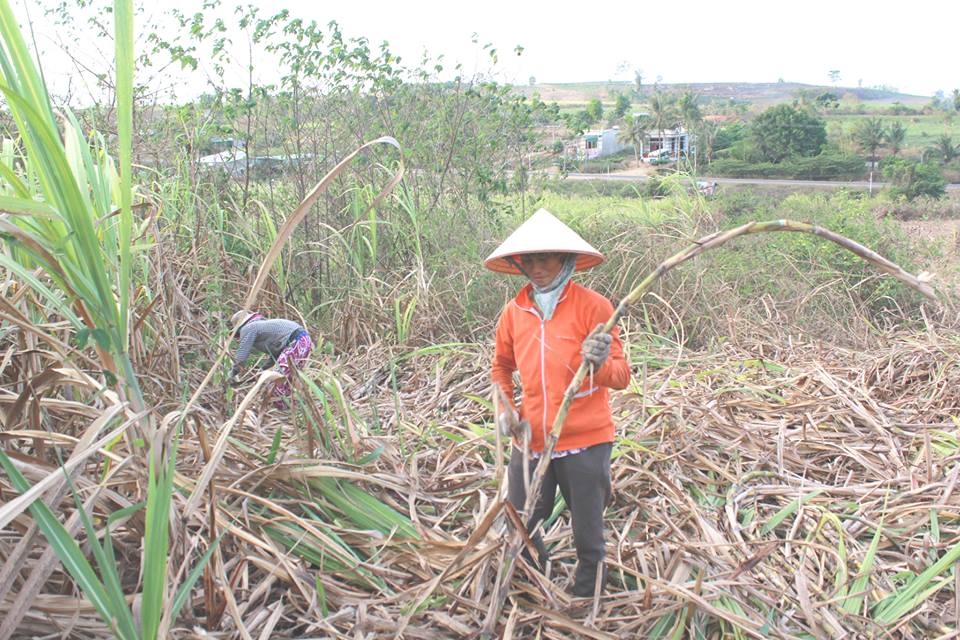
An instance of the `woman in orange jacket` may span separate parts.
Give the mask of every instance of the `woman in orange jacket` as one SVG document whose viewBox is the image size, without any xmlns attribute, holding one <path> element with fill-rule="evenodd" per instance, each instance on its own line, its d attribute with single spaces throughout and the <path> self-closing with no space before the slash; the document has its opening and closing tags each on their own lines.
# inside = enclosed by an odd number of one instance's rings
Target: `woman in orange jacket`
<svg viewBox="0 0 960 640">
<path fill-rule="evenodd" d="M 591 372 L 573 400 L 544 478 L 540 497 L 526 522 L 539 552 L 541 569 L 549 558 L 538 528 L 552 511 L 557 487 L 569 507 L 578 561 L 572 591 L 575 596 L 591 596 L 605 555 L 603 513 L 611 495 L 610 460 L 615 429 L 609 405 L 609 390 L 626 388 L 630 373 L 616 329 L 610 335 L 597 331 L 613 314 L 613 305 L 601 295 L 572 281 L 573 272 L 601 264 L 604 256 L 546 210 L 541 208 L 486 259 L 485 266 L 500 273 L 523 274 L 530 282 L 504 307 L 498 320 L 492 378 L 508 398 L 513 398 L 513 373 L 518 371 L 522 388 L 520 408 L 507 407 L 496 419 L 503 429 L 512 424 L 513 445 L 508 471 L 508 497 L 515 508 L 522 509 L 526 499 L 522 446 L 529 440 L 527 476 L 533 471 L 570 381 L 584 359 L 591 364 Z"/>
</svg>

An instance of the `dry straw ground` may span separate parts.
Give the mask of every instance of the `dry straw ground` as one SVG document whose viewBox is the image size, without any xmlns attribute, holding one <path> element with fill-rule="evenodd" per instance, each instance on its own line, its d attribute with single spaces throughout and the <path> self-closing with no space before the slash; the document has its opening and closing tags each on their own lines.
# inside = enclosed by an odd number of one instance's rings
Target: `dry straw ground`
<svg viewBox="0 0 960 640">
<path fill-rule="evenodd" d="M 864 352 L 793 341 L 784 336 L 698 353 L 650 344 L 626 325 L 635 376 L 632 386 L 613 400 L 620 431 L 613 464 L 615 498 L 608 512 L 611 585 L 598 600 L 572 600 L 566 593 L 574 561 L 569 524 L 564 513 L 548 524 L 553 560 L 547 579 L 521 566 L 499 628 L 504 637 L 593 638 L 682 637 L 954 637 L 959 613 L 951 569 L 959 547 L 957 425 L 960 346 L 951 333 L 895 336 Z M 506 517 L 498 508 L 503 467 L 489 423 L 487 345 L 454 345 L 401 356 L 381 348 L 342 357 L 319 356 L 307 372 L 326 393 L 308 395 L 293 419 L 255 402 L 230 422 L 239 400 L 212 389 L 183 424 L 172 522 L 174 567 L 222 533 L 220 546 L 173 633 L 177 637 L 451 638 L 470 635 L 481 628 L 505 547 Z M 74 521 L 74 501 L 54 471 L 60 455 L 74 473 L 76 489 L 95 515 L 117 511 L 142 499 L 136 474 L 144 473 L 124 441 L 88 436 L 106 417 L 125 411 L 108 391 L 93 405 L 76 403 L 70 396 L 94 380 L 64 364 L 60 325 L 11 330 L 3 336 L 3 443 L 32 484 L 47 479 L 47 500 Z M 107 638 L 112 635 L 71 585 L 25 515 L 19 515 L 2 531 L 0 605 L 7 621 L 23 617 L 15 637 Z M 346 508 L 317 482 L 350 481 L 411 519 L 417 538 L 399 525 L 387 534 L 351 525 L 337 514 Z M 138 582 L 142 517 L 121 514 L 111 524 L 125 583 Z M 188 510 L 188 498 L 218 446 L 224 455 L 196 510 Z M 324 426 L 313 446 L 327 445 L 324 457 L 307 458 L 306 415 L 314 413 Z M 23 375 L 33 380 L 24 394 L 9 391 Z M 4 476 L 0 485 L 5 505 L 15 496 Z M 943 557 L 937 576 L 915 577 Z M 177 424 L 173 399 L 166 427 Z"/>
</svg>

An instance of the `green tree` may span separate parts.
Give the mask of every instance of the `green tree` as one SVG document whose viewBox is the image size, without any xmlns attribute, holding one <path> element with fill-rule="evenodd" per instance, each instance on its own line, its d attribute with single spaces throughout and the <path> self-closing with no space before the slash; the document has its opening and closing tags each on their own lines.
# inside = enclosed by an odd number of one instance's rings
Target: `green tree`
<svg viewBox="0 0 960 640">
<path fill-rule="evenodd" d="M 725 150 L 745 141 L 749 136 L 749 130 L 745 124 L 739 122 L 735 122 L 718 128 L 714 137 L 713 148 L 714 152 Z"/>
<path fill-rule="evenodd" d="M 691 91 L 687 90 L 677 98 L 676 106 L 679 117 L 684 127 L 691 136 L 691 143 L 698 139 L 705 139 L 704 124 L 703 117 L 698 102 L 698 96 Z M 697 170 L 698 157 L 694 156 L 694 164 L 693 171 Z"/>
<path fill-rule="evenodd" d="M 911 200 L 923 196 L 939 199 L 945 195 L 946 182 L 939 167 L 931 163 L 921 163 L 911 159 L 894 158 L 887 161 L 882 172 L 884 176 L 892 185 L 889 191 L 893 197 Z"/>
<path fill-rule="evenodd" d="M 839 81 L 840 77 L 840 70 L 829 70 L 828 74 L 832 83 L 835 84 Z"/>
<path fill-rule="evenodd" d="M 636 69 L 634 77 L 634 88 L 638 99 L 641 94 L 642 89 L 643 71 L 640 69 Z"/>
<path fill-rule="evenodd" d="M 676 103 L 677 110 L 685 128 L 692 130 L 696 129 L 703 121 L 703 117 L 699 105 L 699 100 L 697 95 L 688 90 L 683 93 L 679 98 Z"/>
<path fill-rule="evenodd" d="M 640 115 L 626 114 L 624 121 L 624 125 L 619 132 L 618 139 L 622 144 L 628 144 L 633 146 L 635 159 L 638 166 L 640 162 L 639 157 L 640 149 L 646 137 L 646 133 L 650 126 L 651 122 L 650 116 L 644 115 Z"/>
<path fill-rule="evenodd" d="M 953 102 L 954 110 L 956 111 L 960 111 L 960 89 L 954 89 L 952 93 Z"/>
<path fill-rule="evenodd" d="M 707 164 L 714 158 L 717 140 L 721 129 L 718 123 L 703 121 L 698 129 L 696 142 L 698 153 L 697 163 Z"/>
<path fill-rule="evenodd" d="M 798 88 L 792 92 L 794 106 L 812 110 L 816 102 L 816 97 L 814 89 L 804 88 Z"/>
<path fill-rule="evenodd" d="M 663 138 L 663 131 L 675 125 L 678 117 L 673 97 L 658 90 L 655 90 L 650 99 L 649 104 L 650 117 L 652 126 L 657 130 L 661 142 Z"/>
<path fill-rule="evenodd" d="M 840 101 L 836 94 L 831 92 L 824 92 L 816 97 L 815 102 L 818 108 L 825 110 L 831 109 L 835 110 L 839 107 Z"/>
<path fill-rule="evenodd" d="M 591 124 L 591 118 L 587 110 L 582 110 L 571 114 L 569 113 L 564 115 L 564 120 L 568 129 L 576 136 L 582 135 Z"/>
<path fill-rule="evenodd" d="M 631 105 L 631 101 L 627 95 L 617 92 L 615 95 L 615 103 L 613 112 L 611 118 L 612 120 L 617 121 L 624 118 Z"/>
<path fill-rule="evenodd" d="M 940 136 L 931 148 L 930 152 L 944 163 L 949 163 L 960 154 L 960 149 L 952 141 L 951 136 L 945 134 Z"/>
<path fill-rule="evenodd" d="M 603 105 L 599 98 L 593 98 L 588 104 L 586 111 L 590 119 L 590 124 L 598 122 L 603 118 Z"/>
<path fill-rule="evenodd" d="M 877 151 L 886 144 L 887 137 L 887 133 L 882 121 L 878 116 L 873 118 L 867 118 L 857 123 L 852 133 L 852 138 L 856 145 L 863 151 L 869 154 L 871 162 L 876 162 Z"/>
<path fill-rule="evenodd" d="M 893 155 L 896 156 L 903 148 L 906 138 L 907 128 L 899 121 L 894 121 L 887 131 L 887 143 Z"/>
<path fill-rule="evenodd" d="M 764 160 L 776 163 L 793 156 L 809 157 L 819 154 L 826 142 L 826 128 L 822 118 L 805 110 L 790 105 L 782 104 L 770 108 L 759 115 L 752 123 L 751 134 L 760 155 Z"/>
</svg>

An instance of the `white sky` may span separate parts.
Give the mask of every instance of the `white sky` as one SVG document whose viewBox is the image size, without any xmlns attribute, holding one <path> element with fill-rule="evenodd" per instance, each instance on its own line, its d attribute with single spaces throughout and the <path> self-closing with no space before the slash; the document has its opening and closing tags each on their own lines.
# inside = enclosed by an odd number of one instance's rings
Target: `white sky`
<svg viewBox="0 0 960 640">
<path fill-rule="evenodd" d="M 540 82 L 567 82 L 616 79 L 632 80 L 634 69 L 642 69 L 645 85 L 660 76 L 665 83 L 706 82 L 775 82 L 780 78 L 793 83 L 830 84 L 828 70 L 840 70 L 840 86 L 890 85 L 906 93 L 925 95 L 960 87 L 958 56 L 960 4 L 957 0 L 916 0 L 892 3 L 860 0 L 809 0 L 805 2 L 694 0 L 671 3 L 632 2 L 574 3 L 513 0 L 481 0 L 474 2 L 423 0 L 392 1 L 246 0 L 271 12 L 287 7 L 293 15 L 323 23 L 337 19 L 346 36 L 366 36 L 374 45 L 385 39 L 409 65 L 418 61 L 423 50 L 463 63 L 467 71 L 485 71 L 490 67 L 485 54 L 470 39 L 475 32 L 481 44 L 491 42 L 499 51 L 498 75 L 503 80 L 525 84 L 532 75 Z M 202 4 L 195 0 L 163 0 L 149 5 L 156 10 L 173 5 L 193 14 Z M 51 35 L 38 26 L 41 48 L 46 49 Z M 517 44 L 526 49 L 519 58 L 512 53 Z M 37 0 L 14 0 L 22 15 L 23 3 Z M 62 65 L 61 75 L 69 74 L 69 65 Z M 39 23 L 36 9 L 31 9 L 33 19 Z M 224 0 L 231 7 L 238 1 Z"/>
</svg>

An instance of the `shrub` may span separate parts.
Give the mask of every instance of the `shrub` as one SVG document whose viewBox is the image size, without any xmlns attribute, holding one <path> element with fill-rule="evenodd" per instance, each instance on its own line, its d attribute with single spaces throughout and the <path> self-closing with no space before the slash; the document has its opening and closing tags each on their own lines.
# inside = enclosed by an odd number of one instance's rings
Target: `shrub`
<svg viewBox="0 0 960 640">
<path fill-rule="evenodd" d="M 626 160 L 622 157 L 609 157 L 585 161 L 581 169 L 581 173 L 607 173 L 620 170 L 626 168 Z"/>
<path fill-rule="evenodd" d="M 596 180 L 548 180 L 543 182 L 542 186 L 543 192 L 569 196 L 578 196 L 588 198 L 604 197 L 623 198 L 640 198 L 642 193 L 640 184 L 631 182 L 611 181 L 598 179 Z"/>
<path fill-rule="evenodd" d="M 903 220 L 921 220 L 954 219 L 960 218 L 960 201 L 950 198 L 933 199 L 926 197 L 919 197 L 910 202 L 903 199 L 891 201 L 880 201 L 874 209 L 874 214 L 880 218 L 888 217 Z"/>
<path fill-rule="evenodd" d="M 878 277 L 874 269 L 855 256 L 831 243 L 803 234 L 778 234 L 762 240 L 745 240 L 743 245 L 749 249 L 719 252 L 714 257 L 725 280 L 739 283 L 740 304 L 745 305 L 751 296 L 769 296 L 776 300 L 806 300 L 794 311 L 797 320 L 809 331 L 818 325 L 820 314 L 832 314 L 835 320 L 849 314 L 850 310 L 840 311 L 849 302 L 857 307 L 869 309 L 875 320 L 880 320 L 886 313 L 909 309 L 920 301 L 907 287 L 894 279 Z M 844 193 L 826 194 L 797 193 L 789 196 L 768 211 L 743 211 L 726 219 L 722 227 L 727 228 L 765 217 L 801 220 L 822 226 L 859 242 L 913 272 L 924 259 L 925 247 L 909 238 L 894 219 L 877 219 L 872 210 L 872 201 Z M 833 281 L 838 283 L 830 293 L 811 295 L 811 287 Z M 845 302 L 841 299 L 848 294 L 851 300 Z"/>
<path fill-rule="evenodd" d="M 748 138 L 749 131 L 746 125 L 742 123 L 737 122 L 722 127 L 717 131 L 713 146 L 715 152 L 721 151 L 732 147 L 739 142 Z"/>
<path fill-rule="evenodd" d="M 911 159 L 893 158 L 884 163 L 883 172 L 884 177 L 891 183 L 890 194 L 894 199 L 904 199 L 911 201 L 921 196 L 939 199 L 945 195 L 946 181 L 939 166 L 931 163 L 921 163 Z"/>
<path fill-rule="evenodd" d="M 813 157 L 796 157 L 779 163 L 765 162 L 752 162 L 730 158 L 714 160 L 709 166 L 709 171 L 712 175 L 732 177 L 815 179 L 852 179 L 861 177 L 864 170 L 864 164 L 861 158 L 855 155 L 831 153 L 823 153 Z"/>
<path fill-rule="evenodd" d="M 660 198 L 665 197 L 671 193 L 671 186 L 669 178 L 659 175 L 652 175 L 643 185 L 641 189 L 641 193 L 644 197 L 653 198 Z"/>
</svg>

